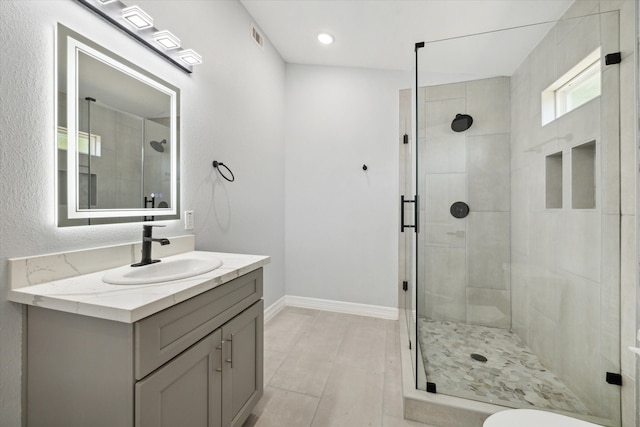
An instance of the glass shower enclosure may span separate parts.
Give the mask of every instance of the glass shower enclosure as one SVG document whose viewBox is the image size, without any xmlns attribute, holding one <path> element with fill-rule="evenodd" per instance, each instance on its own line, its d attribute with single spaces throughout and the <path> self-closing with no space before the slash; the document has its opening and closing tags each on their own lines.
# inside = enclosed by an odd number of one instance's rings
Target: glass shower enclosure
<svg viewBox="0 0 640 427">
<path fill-rule="evenodd" d="M 619 67 L 611 55 L 619 51 L 619 12 L 577 11 L 574 4 L 561 20 L 432 42 L 416 47 L 416 90 L 401 92 L 401 130 L 410 142 L 400 153 L 405 166 L 401 181 L 411 188 L 403 201 L 403 225 L 416 225 L 402 230 L 401 251 L 407 276 L 404 303 L 417 389 L 514 408 L 534 408 L 561 413 L 605 425 L 620 426 L 620 387 L 610 382 L 620 370 L 620 216 Z M 490 66 L 496 55 L 510 55 L 511 39 L 526 33 L 537 40 L 522 63 L 514 63 L 510 75 L 493 75 Z"/>
</svg>

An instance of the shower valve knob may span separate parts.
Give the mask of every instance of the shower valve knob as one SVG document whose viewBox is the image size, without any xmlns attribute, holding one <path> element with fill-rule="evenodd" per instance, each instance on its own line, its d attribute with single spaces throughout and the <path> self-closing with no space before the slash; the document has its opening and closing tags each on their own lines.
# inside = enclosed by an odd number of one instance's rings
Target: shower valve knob
<svg viewBox="0 0 640 427">
<path fill-rule="evenodd" d="M 469 206 L 465 203 L 460 201 L 453 203 L 450 208 L 450 214 L 456 218 L 464 218 L 468 215 L 470 210 Z"/>
</svg>

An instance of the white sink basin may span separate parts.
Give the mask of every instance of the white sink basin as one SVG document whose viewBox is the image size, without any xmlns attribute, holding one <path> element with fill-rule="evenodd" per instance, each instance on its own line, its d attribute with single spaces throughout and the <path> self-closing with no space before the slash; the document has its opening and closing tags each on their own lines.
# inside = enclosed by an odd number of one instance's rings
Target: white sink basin
<svg viewBox="0 0 640 427">
<path fill-rule="evenodd" d="M 198 275 L 214 270 L 222 265 L 222 261 L 217 257 L 211 254 L 204 252 L 194 252 L 167 258 L 160 262 L 138 267 L 125 266 L 110 270 L 105 273 L 102 279 L 105 283 L 120 285 L 137 285 L 164 282 L 186 278 Z"/>
</svg>

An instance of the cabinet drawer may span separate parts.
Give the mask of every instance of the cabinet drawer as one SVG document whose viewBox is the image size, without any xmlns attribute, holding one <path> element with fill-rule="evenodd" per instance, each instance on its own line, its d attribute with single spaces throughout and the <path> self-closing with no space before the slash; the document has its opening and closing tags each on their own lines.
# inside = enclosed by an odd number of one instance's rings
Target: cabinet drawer
<svg viewBox="0 0 640 427">
<path fill-rule="evenodd" d="M 263 289 L 262 274 L 262 269 L 258 269 L 192 298 L 135 323 L 135 374 L 138 381 L 213 331 L 262 298 Z"/>
</svg>

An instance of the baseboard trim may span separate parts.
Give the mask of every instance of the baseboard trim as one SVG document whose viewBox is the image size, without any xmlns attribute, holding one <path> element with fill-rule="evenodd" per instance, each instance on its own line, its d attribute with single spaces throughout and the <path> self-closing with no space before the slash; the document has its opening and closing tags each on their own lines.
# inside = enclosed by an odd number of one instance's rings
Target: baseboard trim
<svg viewBox="0 0 640 427">
<path fill-rule="evenodd" d="M 285 295 L 264 310 L 264 322 L 265 324 L 270 320 L 283 309 L 286 307 L 286 297 Z"/>
<path fill-rule="evenodd" d="M 394 308 L 355 303 L 296 296 L 287 295 L 284 297 L 286 306 L 288 306 L 334 312 L 372 317 L 390 320 L 398 320 L 398 309 Z"/>
</svg>

